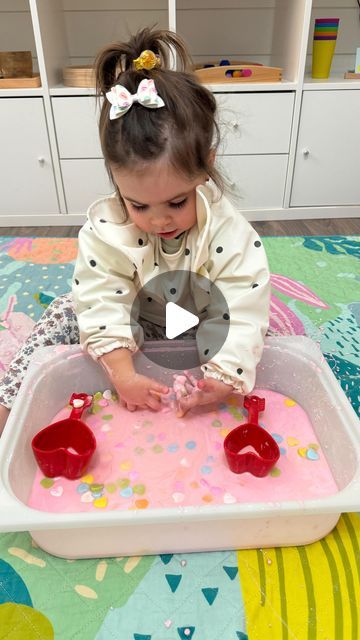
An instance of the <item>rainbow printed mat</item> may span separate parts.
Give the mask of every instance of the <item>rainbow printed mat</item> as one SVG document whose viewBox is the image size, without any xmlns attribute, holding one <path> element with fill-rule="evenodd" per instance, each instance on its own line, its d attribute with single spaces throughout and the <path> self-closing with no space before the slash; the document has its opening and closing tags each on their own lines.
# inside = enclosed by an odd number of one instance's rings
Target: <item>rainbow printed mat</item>
<svg viewBox="0 0 360 640">
<path fill-rule="evenodd" d="M 0 534 L 0 640 L 360 640 L 360 514 L 343 514 L 333 532 L 320 541 L 307 546 L 283 548 L 68 561 L 51 556 L 35 546 L 28 533 Z M 355 411 L 360 415 L 360 284 L 360 237 L 264 237 L 272 276 L 271 329 L 281 335 L 306 334 L 317 342 Z M 0 368 L 4 371 L 20 343 L 54 297 L 69 290 L 78 241 L 67 238 L 0 238 Z"/>
</svg>

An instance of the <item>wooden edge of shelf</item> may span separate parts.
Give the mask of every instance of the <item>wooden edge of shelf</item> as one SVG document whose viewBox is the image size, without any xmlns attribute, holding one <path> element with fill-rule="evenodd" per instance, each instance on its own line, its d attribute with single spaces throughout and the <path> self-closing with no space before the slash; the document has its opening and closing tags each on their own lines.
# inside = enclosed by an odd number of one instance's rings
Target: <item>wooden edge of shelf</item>
<svg viewBox="0 0 360 640">
<path fill-rule="evenodd" d="M 32 75 L 32 77 L 14 78 L 0 78 L 0 88 L 9 89 L 35 88 L 40 87 L 41 83 L 40 74 L 37 73 Z"/>
<path fill-rule="evenodd" d="M 350 72 L 345 72 L 344 77 L 346 79 L 356 79 L 360 80 L 360 73 Z"/>
<path fill-rule="evenodd" d="M 282 79 L 282 68 L 273 67 L 269 67 L 261 65 L 241 65 L 231 64 L 215 67 L 210 67 L 198 69 L 195 70 L 195 74 L 201 82 L 209 84 L 218 83 L 236 83 L 240 82 L 245 83 L 260 82 L 280 82 Z M 248 75 L 240 76 L 226 76 L 226 73 L 230 71 L 239 72 L 246 71 L 244 70 L 252 72 Z"/>
</svg>

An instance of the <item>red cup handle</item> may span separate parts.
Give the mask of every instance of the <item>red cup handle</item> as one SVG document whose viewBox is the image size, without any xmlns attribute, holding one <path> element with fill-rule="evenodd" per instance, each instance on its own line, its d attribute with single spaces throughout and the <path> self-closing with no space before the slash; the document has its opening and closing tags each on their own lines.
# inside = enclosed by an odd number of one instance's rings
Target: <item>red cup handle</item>
<svg viewBox="0 0 360 640">
<path fill-rule="evenodd" d="M 84 411 L 87 407 L 91 406 L 92 402 L 92 396 L 85 393 L 78 393 L 80 394 L 73 393 L 70 399 L 69 403 L 72 407 L 71 413 L 70 415 L 70 419 L 80 419 Z"/>
</svg>

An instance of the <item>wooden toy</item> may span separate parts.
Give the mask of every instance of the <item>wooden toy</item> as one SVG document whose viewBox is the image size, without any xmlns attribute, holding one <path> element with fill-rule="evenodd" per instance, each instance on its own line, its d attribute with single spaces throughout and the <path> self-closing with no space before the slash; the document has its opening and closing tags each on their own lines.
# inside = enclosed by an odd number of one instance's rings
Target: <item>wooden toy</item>
<svg viewBox="0 0 360 640">
<path fill-rule="evenodd" d="M 236 62 L 231 62 L 223 60 L 217 65 L 208 64 L 204 65 L 195 65 L 194 69 L 195 73 L 200 81 L 207 84 L 225 83 L 232 82 L 236 83 L 241 82 L 280 82 L 282 78 L 282 69 L 277 67 L 269 67 L 258 63 L 242 61 Z"/>
<path fill-rule="evenodd" d="M 63 82 L 65 86 L 81 87 L 88 88 L 94 88 L 96 83 L 95 79 L 94 68 L 92 65 L 82 65 L 80 66 L 71 66 L 63 68 Z"/>
</svg>

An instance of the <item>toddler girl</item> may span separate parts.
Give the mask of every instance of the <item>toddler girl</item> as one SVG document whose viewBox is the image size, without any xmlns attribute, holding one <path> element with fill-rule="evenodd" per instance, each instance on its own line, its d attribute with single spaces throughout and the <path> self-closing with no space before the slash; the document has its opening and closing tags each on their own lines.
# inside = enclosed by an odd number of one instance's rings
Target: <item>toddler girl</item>
<svg viewBox="0 0 360 640">
<path fill-rule="evenodd" d="M 144 336 L 164 336 L 163 315 L 159 311 L 169 300 L 165 291 L 158 291 L 155 299 L 148 295 L 149 306 L 143 312 L 136 342 L 131 329 L 131 307 L 139 290 L 146 296 L 147 283 L 157 276 L 177 270 L 190 275 L 183 280 L 175 300 L 187 308 L 197 309 L 196 296 L 190 282 L 192 273 L 206 278 L 218 288 L 225 298 L 228 309 L 226 314 L 211 298 L 196 336 L 203 377 L 194 393 L 180 400 L 180 411 L 184 413 L 197 404 L 207 404 L 224 399 L 234 390 L 242 394 L 250 393 L 254 385 L 256 365 L 261 356 L 264 338 L 268 325 L 269 291 L 269 272 L 262 243 L 255 231 L 224 195 L 223 183 L 214 162 L 219 139 L 216 121 L 216 102 L 212 93 L 199 83 L 190 69 L 190 62 L 184 42 L 172 32 L 145 29 L 139 32 L 127 42 L 107 46 L 98 55 L 96 61 L 97 91 L 103 97 L 99 127 L 101 144 L 106 166 L 115 188 L 115 194 L 96 201 L 88 210 L 87 221 L 79 233 L 79 247 L 71 294 L 60 296 L 50 305 L 13 361 L 0 384 L 0 411 L 5 421 L 34 348 L 48 344 L 80 342 L 84 349 L 106 369 L 123 405 L 130 410 L 143 407 L 159 410 L 162 395 L 169 390 L 157 381 L 135 372 L 133 356 Z M 203 345 L 212 345 L 218 325 L 225 319 L 229 321 L 229 331 L 223 346 L 209 359 Z M 180 70 L 171 70 L 169 61 L 175 51 Z"/>
</svg>

